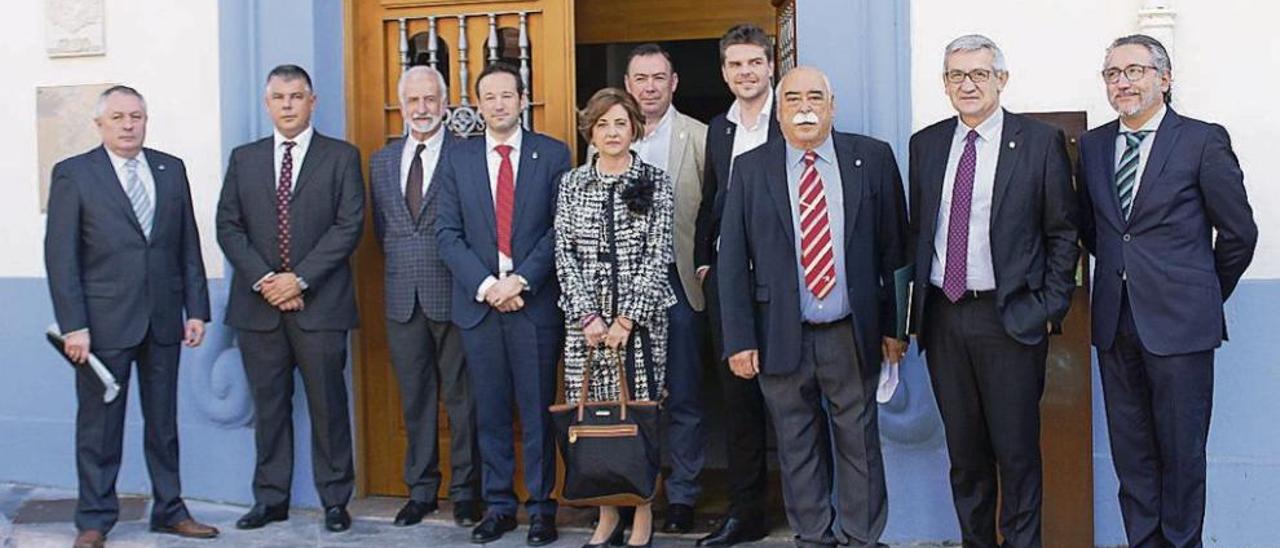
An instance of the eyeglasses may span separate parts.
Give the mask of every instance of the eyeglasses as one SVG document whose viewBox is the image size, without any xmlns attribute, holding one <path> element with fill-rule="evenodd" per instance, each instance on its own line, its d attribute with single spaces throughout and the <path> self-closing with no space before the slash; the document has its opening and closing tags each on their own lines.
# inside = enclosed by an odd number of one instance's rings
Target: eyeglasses
<svg viewBox="0 0 1280 548">
<path fill-rule="evenodd" d="M 952 70 L 944 72 L 944 77 L 946 81 L 952 84 L 961 84 L 967 78 L 976 84 L 986 83 L 997 72 L 992 70 L 979 68 L 968 72 L 957 70 Z"/>
<path fill-rule="evenodd" d="M 1101 75 L 1106 83 L 1111 84 L 1119 83 L 1120 75 L 1123 74 L 1128 81 L 1132 83 L 1140 80 L 1145 77 L 1148 70 L 1159 71 L 1158 67 L 1149 65 L 1130 64 L 1122 69 L 1113 67 L 1102 70 Z"/>
</svg>

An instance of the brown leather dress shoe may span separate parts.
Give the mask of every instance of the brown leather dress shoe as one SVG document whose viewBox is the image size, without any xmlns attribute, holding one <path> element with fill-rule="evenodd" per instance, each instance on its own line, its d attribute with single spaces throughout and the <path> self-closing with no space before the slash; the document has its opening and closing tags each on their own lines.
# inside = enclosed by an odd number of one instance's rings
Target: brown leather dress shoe
<svg viewBox="0 0 1280 548">
<path fill-rule="evenodd" d="M 186 538 L 209 539 L 219 536 L 219 530 L 214 527 L 200 523 L 190 518 L 188 518 L 170 526 L 152 526 L 151 531 L 158 533 L 170 534 Z"/>
<path fill-rule="evenodd" d="M 104 548 L 105 535 L 101 531 L 95 530 L 80 531 L 75 540 L 72 548 Z"/>
</svg>

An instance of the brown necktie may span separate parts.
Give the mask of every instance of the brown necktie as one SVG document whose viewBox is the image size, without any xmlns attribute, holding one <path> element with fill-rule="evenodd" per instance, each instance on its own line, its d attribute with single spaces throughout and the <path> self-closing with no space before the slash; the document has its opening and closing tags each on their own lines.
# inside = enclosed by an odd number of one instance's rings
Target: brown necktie
<svg viewBox="0 0 1280 548">
<path fill-rule="evenodd" d="M 420 142 L 416 147 L 409 171 L 405 191 L 405 200 L 410 214 L 414 222 L 418 221 L 422 209 L 423 201 L 424 168 L 421 155 L 427 146 Z"/>
<path fill-rule="evenodd" d="M 290 230 L 289 207 L 291 201 L 293 174 L 293 161 L 291 151 L 296 142 L 286 140 L 283 144 L 284 150 L 276 195 L 278 226 L 278 243 L 281 260 L 281 270 L 286 272 L 291 270 L 290 257 Z"/>
</svg>

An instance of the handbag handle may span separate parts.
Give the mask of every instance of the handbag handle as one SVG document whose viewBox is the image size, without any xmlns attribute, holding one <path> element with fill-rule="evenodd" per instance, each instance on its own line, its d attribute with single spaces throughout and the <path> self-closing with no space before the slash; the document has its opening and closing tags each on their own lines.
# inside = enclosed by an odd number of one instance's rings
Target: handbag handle
<svg viewBox="0 0 1280 548">
<path fill-rule="evenodd" d="M 626 421 L 626 413 L 628 405 L 631 400 L 627 380 L 625 362 L 622 358 L 621 352 L 611 351 L 618 371 L 617 383 L 620 397 L 620 418 Z M 594 347 L 588 346 L 586 360 L 584 366 L 581 387 L 581 392 L 577 406 L 578 422 L 584 421 L 585 416 L 585 408 L 589 393 L 592 363 L 595 351 Z"/>
</svg>

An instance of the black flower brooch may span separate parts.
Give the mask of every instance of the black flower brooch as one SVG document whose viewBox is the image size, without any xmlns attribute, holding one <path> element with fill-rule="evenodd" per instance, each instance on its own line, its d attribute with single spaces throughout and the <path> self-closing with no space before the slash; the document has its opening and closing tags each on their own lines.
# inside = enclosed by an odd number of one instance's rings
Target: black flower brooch
<svg viewBox="0 0 1280 548">
<path fill-rule="evenodd" d="M 637 177 L 629 180 L 627 185 L 620 191 L 620 197 L 627 207 L 633 214 L 642 215 L 647 215 L 653 205 L 656 183 L 651 174 L 646 171 L 642 171 Z"/>
</svg>

